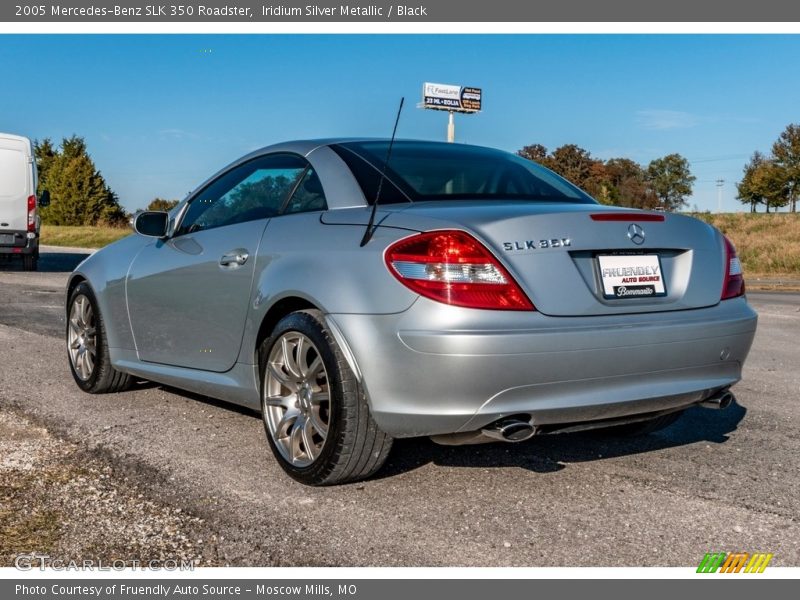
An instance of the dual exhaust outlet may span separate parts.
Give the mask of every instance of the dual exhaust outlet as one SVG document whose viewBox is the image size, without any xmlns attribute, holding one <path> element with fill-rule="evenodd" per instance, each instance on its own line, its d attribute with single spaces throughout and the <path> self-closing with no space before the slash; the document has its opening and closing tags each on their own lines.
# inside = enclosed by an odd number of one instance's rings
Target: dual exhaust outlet
<svg viewBox="0 0 800 600">
<path fill-rule="evenodd" d="M 537 434 L 537 429 L 530 421 L 520 417 L 508 417 L 495 422 L 480 431 L 483 435 L 494 440 L 509 442 L 521 442 L 529 439 Z M 697 404 L 704 408 L 719 410 L 724 410 L 733 404 L 735 397 L 728 389 L 724 389 L 701 401 Z"/>
</svg>

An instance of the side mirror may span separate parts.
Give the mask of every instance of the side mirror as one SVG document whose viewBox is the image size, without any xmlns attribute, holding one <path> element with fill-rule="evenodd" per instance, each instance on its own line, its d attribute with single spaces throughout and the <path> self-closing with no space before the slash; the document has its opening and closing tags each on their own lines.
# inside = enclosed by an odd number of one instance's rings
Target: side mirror
<svg viewBox="0 0 800 600">
<path fill-rule="evenodd" d="M 50 205 L 50 194 L 48 190 L 43 190 L 40 195 L 38 202 L 38 206 L 43 208 Z"/>
<path fill-rule="evenodd" d="M 169 221 L 169 213 L 161 211 L 144 211 L 135 216 L 133 224 L 134 230 L 141 235 L 152 237 L 163 238 L 167 236 Z"/>
</svg>

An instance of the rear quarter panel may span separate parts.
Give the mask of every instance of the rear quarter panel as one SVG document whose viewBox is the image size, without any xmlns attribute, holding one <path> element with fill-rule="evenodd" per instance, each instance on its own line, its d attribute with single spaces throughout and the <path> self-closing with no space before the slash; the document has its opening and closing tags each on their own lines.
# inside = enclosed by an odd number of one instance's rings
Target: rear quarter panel
<svg viewBox="0 0 800 600">
<path fill-rule="evenodd" d="M 409 231 L 382 227 L 377 229 L 371 241 L 362 249 L 360 241 L 365 229 L 360 225 L 324 225 L 320 219 L 321 213 L 304 213 L 273 218 L 262 239 L 255 275 L 252 302 L 240 357 L 241 362 L 255 360 L 256 339 L 260 325 L 270 308 L 284 298 L 293 297 L 305 299 L 325 313 L 390 314 L 407 310 L 418 297 L 403 286 L 390 274 L 383 261 L 383 249 L 392 242 L 408 235 Z"/>
</svg>

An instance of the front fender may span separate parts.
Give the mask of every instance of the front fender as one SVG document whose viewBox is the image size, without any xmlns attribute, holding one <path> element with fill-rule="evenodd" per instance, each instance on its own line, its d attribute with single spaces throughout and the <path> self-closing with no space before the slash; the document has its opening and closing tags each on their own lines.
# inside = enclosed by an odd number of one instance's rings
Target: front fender
<svg viewBox="0 0 800 600">
<path fill-rule="evenodd" d="M 125 286 L 128 269 L 134 257 L 149 240 L 141 236 L 131 235 L 99 250 L 80 263 L 69 277 L 67 284 L 67 293 L 77 284 L 78 280 L 85 280 L 94 293 L 102 316 L 112 364 L 115 362 L 116 350 L 136 350 L 128 316 Z"/>
</svg>

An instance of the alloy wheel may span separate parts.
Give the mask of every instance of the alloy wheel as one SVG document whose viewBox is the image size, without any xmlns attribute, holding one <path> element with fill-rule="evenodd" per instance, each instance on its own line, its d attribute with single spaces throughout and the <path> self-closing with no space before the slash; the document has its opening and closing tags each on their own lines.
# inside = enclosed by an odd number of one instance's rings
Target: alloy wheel
<svg viewBox="0 0 800 600">
<path fill-rule="evenodd" d="M 83 382 L 89 380 L 93 374 L 97 358 L 97 347 L 96 342 L 97 336 L 94 311 L 88 298 L 82 294 L 75 297 L 70 310 L 68 326 L 68 347 L 69 355 L 74 371 Z"/>
<path fill-rule="evenodd" d="M 276 340 L 270 351 L 264 378 L 263 406 L 265 423 L 271 437 L 283 458 L 296 467 L 308 467 L 319 457 L 328 435 L 331 417 L 329 378 L 319 351 L 307 336 L 296 331 L 288 331 Z"/>
</svg>

